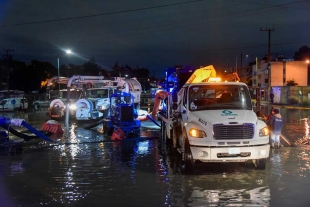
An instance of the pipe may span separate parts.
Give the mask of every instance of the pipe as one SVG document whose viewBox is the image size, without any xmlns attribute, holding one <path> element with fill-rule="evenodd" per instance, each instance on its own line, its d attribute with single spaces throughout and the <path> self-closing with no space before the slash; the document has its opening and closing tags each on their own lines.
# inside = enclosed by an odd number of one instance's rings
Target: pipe
<svg viewBox="0 0 310 207">
<path fill-rule="evenodd" d="M 50 142 L 55 142 L 55 141 L 45 135 L 27 123 L 22 119 L 11 119 L 4 117 L 0 117 L 0 125 L 6 125 L 19 126 L 19 127 L 23 126 L 29 130 L 29 131 L 38 136 L 38 137 Z"/>
<path fill-rule="evenodd" d="M 91 82 L 88 80 L 93 80 L 94 83 L 96 79 L 98 82 L 103 81 L 104 77 L 102 76 L 83 76 L 75 75 L 70 78 L 67 83 L 67 95 L 66 112 L 65 121 L 66 131 L 66 135 L 68 138 L 69 134 L 69 113 L 70 95 L 70 91 L 72 83 L 84 83 Z"/>
<path fill-rule="evenodd" d="M 1 127 L 6 130 L 18 137 L 19 137 L 25 140 L 26 141 L 30 141 L 31 139 L 35 139 L 39 138 L 38 136 L 34 136 L 25 134 L 18 131 L 13 128 L 12 128 L 7 125 L 3 125 L 3 127 L 1 124 L 0 128 Z M 48 131 L 47 136 L 53 134 L 49 132 Z"/>
<path fill-rule="evenodd" d="M 150 119 L 148 120 L 150 120 L 159 127 L 161 127 L 161 125 L 160 125 L 149 115 L 146 116 Z"/>
<path fill-rule="evenodd" d="M 31 132 L 36 135 L 40 138 L 44 139 L 45 141 L 54 142 L 55 142 L 55 141 L 45 135 L 41 132 L 36 129 L 29 124 L 24 121 L 22 122 L 22 126 L 23 126 L 29 130 Z"/>
<path fill-rule="evenodd" d="M 153 109 L 151 113 L 151 115 L 152 119 L 156 120 L 158 109 L 159 111 L 159 108 L 161 100 L 165 99 L 168 95 L 169 93 L 165 91 L 162 90 L 158 90 L 156 93 L 154 102 Z M 149 120 L 150 116 L 148 115 L 146 116 L 140 116 L 136 119 L 140 121 L 145 121 Z"/>
<path fill-rule="evenodd" d="M 152 112 L 152 118 L 155 119 L 156 119 L 157 113 L 158 112 L 161 101 L 161 100 L 165 99 L 168 95 L 168 92 L 162 90 L 158 90 L 156 93 L 155 97 L 154 104 Z"/>
</svg>

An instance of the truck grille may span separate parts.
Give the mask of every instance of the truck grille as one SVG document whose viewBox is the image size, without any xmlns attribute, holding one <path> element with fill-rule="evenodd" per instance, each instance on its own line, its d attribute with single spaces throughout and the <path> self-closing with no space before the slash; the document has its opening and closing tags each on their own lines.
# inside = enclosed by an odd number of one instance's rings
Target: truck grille
<svg viewBox="0 0 310 207">
<path fill-rule="evenodd" d="M 227 139 L 252 139 L 254 136 L 254 125 L 252 124 L 235 125 L 231 125 L 215 124 L 217 125 L 213 125 L 214 137 L 214 139 L 220 140 Z"/>
</svg>

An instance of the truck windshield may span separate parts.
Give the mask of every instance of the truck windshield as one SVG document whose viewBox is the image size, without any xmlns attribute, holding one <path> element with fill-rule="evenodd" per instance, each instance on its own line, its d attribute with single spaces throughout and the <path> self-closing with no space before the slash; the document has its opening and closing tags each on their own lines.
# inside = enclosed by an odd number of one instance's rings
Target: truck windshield
<svg viewBox="0 0 310 207">
<path fill-rule="evenodd" d="M 204 110 L 225 109 L 241 109 L 252 110 L 252 105 L 250 96 L 249 91 L 247 87 L 242 85 L 204 85 L 202 86 L 198 85 L 196 86 L 192 86 L 189 90 L 189 110 L 194 111 Z"/>
<path fill-rule="evenodd" d="M 92 90 L 87 90 L 86 95 L 87 98 L 109 98 L 109 89 L 90 89 Z"/>
</svg>

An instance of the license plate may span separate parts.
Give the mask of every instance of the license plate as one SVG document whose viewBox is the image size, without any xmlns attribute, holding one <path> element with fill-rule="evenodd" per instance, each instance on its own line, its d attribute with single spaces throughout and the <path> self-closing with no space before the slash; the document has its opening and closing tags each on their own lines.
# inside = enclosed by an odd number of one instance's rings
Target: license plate
<svg viewBox="0 0 310 207">
<path fill-rule="evenodd" d="M 240 148 L 229 148 L 229 154 L 240 154 Z"/>
</svg>

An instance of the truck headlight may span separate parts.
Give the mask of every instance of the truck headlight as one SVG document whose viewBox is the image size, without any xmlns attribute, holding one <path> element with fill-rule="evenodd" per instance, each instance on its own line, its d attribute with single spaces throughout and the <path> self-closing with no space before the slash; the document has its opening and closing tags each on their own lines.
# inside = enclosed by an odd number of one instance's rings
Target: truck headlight
<svg viewBox="0 0 310 207">
<path fill-rule="evenodd" d="M 108 108 L 104 105 L 100 106 L 98 106 L 97 109 L 100 110 L 106 110 Z"/>
<path fill-rule="evenodd" d="M 269 131 L 268 127 L 265 127 L 259 130 L 259 136 L 262 136 L 260 137 L 264 136 L 268 136 L 269 135 Z"/>
<path fill-rule="evenodd" d="M 189 131 L 189 135 L 196 138 L 200 138 L 207 137 L 206 133 L 204 131 L 193 128 L 192 127 Z"/>
<path fill-rule="evenodd" d="M 70 104 L 69 107 L 70 110 L 76 110 L 76 108 L 77 108 L 75 104 Z"/>
</svg>

